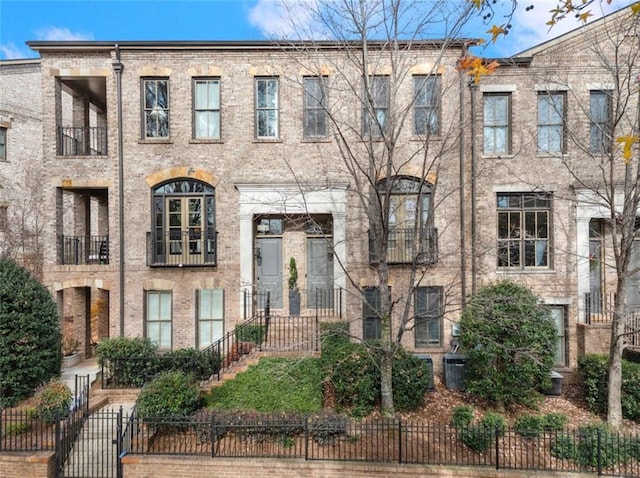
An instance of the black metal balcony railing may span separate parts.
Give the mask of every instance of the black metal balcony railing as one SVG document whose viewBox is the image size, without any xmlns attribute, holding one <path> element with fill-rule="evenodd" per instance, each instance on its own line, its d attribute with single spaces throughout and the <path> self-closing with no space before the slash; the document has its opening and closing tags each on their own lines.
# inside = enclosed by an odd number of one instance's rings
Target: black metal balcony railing
<svg viewBox="0 0 640 478">
<path fill-rule="evenodd" d="M 99 236 L 67 236 L 63 235 L 59 237 L 59 260 L 60 264 L 70 265 L 93 264 L 109 264 L 109 235 Z"/>
<path fill-rule="evenodd" d="M 213 231 L 202 231 L 193 227 L 191 230 L 180 230 L 162 231 L 155 233 L 147 232 L 147 262 L 149 266 L 158 267 L 209 266 L 216 265 L 217 232 Z"/>
<path fill-rule="evenodd" d="M 57 136 L 57 155 L 62 156 L 82 156 L 103 155 L 107 154 L 107 127 L 67 127 L 59 126 Z"/>
<path fill-rule="evenodd" d="M 436 228 L 426 227 L 417 231 L 413 228 L 393 228 L 389 230 L 387 244 L 387 263 L 392 264 L 433 264 L 437 262 L 438 254 L 438 234 Z M 379 263 L 378 250 L 375 239 L 370 230 L 369 235 L 369 260 L 370 264 L 375 264 Z"/>
</svg>

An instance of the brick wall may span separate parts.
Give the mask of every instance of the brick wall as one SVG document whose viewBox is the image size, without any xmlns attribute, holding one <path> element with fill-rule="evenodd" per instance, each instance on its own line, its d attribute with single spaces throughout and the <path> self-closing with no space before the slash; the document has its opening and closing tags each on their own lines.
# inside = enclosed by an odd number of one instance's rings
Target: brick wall
<svg viewBox="0 0 640 478">
<path fill-rule="evenodd" d="M 518 478 L 539 478 L 540 472 L 520 472 L 512 470 L 495 470 L 490 468 L 425 466 L 421 465 L 375 464 L 345 462 L 324 462 L 318 461 L 310 462 L 299 460 L 268 460 L 252 459 L 248 460 L 230 459 L 212 459 L 208 457 L 191 457 L 187 458 L 151 456 L 128 456 L 123 458 L 124 478 L 190 478 L 196 476 L 208 476 L 214 472 L 217 478 L 232 478 L 253 476 L 287 478 L 384 478 L 388 477 L 407 478 L 432 477 L 481 478 L 502 478 L 509 477 Z M 588 474 L 544 472 L 545 477 L 582 477 L 593 476 Z"/>
<path fill-rule="evenodd" d="M 0 477 L 7 478 L 55 478 L 55 454 L 52 452 L 45 452 L 33 454 L 2 452 L 0 455 Z"/>
</svg>

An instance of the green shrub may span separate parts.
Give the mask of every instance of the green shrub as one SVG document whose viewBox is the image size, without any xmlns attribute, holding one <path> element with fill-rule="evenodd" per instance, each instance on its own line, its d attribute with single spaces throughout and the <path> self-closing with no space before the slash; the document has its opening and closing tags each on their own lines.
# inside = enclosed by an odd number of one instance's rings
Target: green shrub
<svg viewBox="0 0 640 478">
<path fill-rule="evenodd" d="M 557 436 L 551 447 L 551 455 L 556 458 L 564 460 L 573 460 L 576 456 L 577 451 L 574 439 L 572 435 L 568 433 L 561 433 L 557 435 Z"/>
<path fill-rule="evenodd" d="M 0 332 L 0 368 L 0 408 L 13 406 L 19 401 L 31 395 L 35 389 L 60 374 L 62 358 L 62 346 L 57 307 L 48 290 L 41 284 L 25 269 L 6 258 L 1 258 L 0 263 Z"/>
<path fill-rule="evenodd" d="M 467 446 L 472 450 L 478 452 L 485 452 L 497 438 L 504 435 L 507 424 L 503 416 L 494 412 L 486 412 L 480 423 L 474 424 L 458 429 L 458 438 Z"/>
<path fill-rule="evenodd" d="M 160 374 L 152 380 L 141 390 L 137 402 L 137 412 L 140 417 L 151 423 L 156 419 L 160 421 L 178 421 L 189 416 L 201 406 L 198 384 L 194 382 L 193 378 L 178 371 L 168 371 Z"/>
<path fill-rule="evenodd" d="M 99 365 L 108 367 L 113 385 L 127 387 L 139 387 L 143 385 L 146 378 L 158 372 L 155 359 L 157 348 L 150 340 L 141 338 L 127 338 L 116 337 L 103 340 L 97 345 L 96 352 Z"/>
<path fill-rule="evenodd" d="M 574 459 L 576 463 L 582 466 L 608 468 L 617 463 L 625 462 L 629 457 L 627 451 L 624 447 L 619 447 L 617 440 L 608 429 L 606 425 L 594 424 L 579 427 L 578 432 L 579 440 L 576 447 L 576 455 Z"/>
<path fill-rule="evenodd" d="M 510 281 L 506 280 L 480 288 L 471 298 L 460 319 L 460 344 L 466 350 L 465 379 L 467 391 L 493 401 L 499 409 L 510 404 L 521 403 L 529 405 L 541 396 L 536 390 L 548 388 L 551 384 L 550 375 L 555 355 L 557 332 L 547 307 L 527 288 Z"/>
<path fill-rule="evenodd" d="M 180 371 L 186 374 L 191 374 L 196 380 L 206 380 L 215 372 L 215 368 L 212 364 L 209 356 L 202 352 L 193 348 L 179 349 L 168 352 L 157 359 L 156 373 L 172 370 L 175 371 Z"/>
<path fill-rule="evenodd" d="M 459 428 L 464 427 L 468 427 L 472 423 L 474 415 L 473 407 L 469 406 L 458 406 L 454 408 L 451 419 L 451 425 Z"/>
<path fill-rule="evenodd" d="M 607 412 L 608 368 L 608 358 L 604 355 L 589 354 L 579 358 L 578 367 L 583 379 L 585 399 L 590 411 L 604 416 Z M 622 359 L 622 395 L 621 400 L 623 417 L 636 421 L 640 421 L 640 364 Z"/>
<path fill-rule="evenodd" d="M 43 420 L 49 422 L 53 422 L 56 418 L 60 418 L 66 416 L 70 410 L 71 405 L 73 398 L 73 394 L 67 385 L 59 379 L 55 378 L 38 388 L 35 394 L 35 406 L 39 417 Z"/>
<path fill-rule="evenodd" d="M 514 426 L 517 433 L 526 438 L 531 438 L 539 436 L 544 429 L 544 421 L 543 416 L 526 414 L 516 418 Z"/>
<path fill-rule="evenodd" d="M 392 380 L 394 404 L 396 409 L 400 411 L 414 410 L 423 405 L 425 392 L 433 387 L 433 374 L 428 365 L 425 361 L 407 352 L 403 349 L 399 349 L 394 358 Z"/>
<path fill-rule="evenodd" d="M 247 342 L 256 344 L 260 344 L 264 341 L 265 337 L 266 327 L 263 325 L 256 324 L 252 325 L 241 325 L 235 328 L 235 334 L 237 342 Z"/>
<path fill-rule="evenodd" d="M 562 431 L 564 428 L 568 420 L 567 416 L 561 413 L 550 413 L 543 416 L 542 424 L 545 431 Z"/>
</svg>

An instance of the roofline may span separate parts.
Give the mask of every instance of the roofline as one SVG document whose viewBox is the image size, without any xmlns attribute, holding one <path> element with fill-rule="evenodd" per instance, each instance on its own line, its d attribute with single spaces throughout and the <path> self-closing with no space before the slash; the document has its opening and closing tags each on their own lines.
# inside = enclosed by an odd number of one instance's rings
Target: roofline
<svg viewBox="0 0 640 478">
<path fill-rule="evenodd" d="M 11 66 L 30 65 L 34 65 L 42 63 L 40 58 L 27 58 L 25 59 L 4 59 L 0 60 L 0 66 Z"/>
<path fill-rule="evenodd" d="M 248 40 L 246 41 L 27 41 L 26 44 L 32 49 L 39 52 L 46 51 L 110 51 L 117 47 L 121 50 L 188 50 L 192 49 L 201 50 L 268 50 L 299 49 L 303 47 L 311 47 L 322 50 L 338 50 L 350 46 L 357 47 L 363 43 L 359 41 L 344 42 L 340 41 L 294 41 Z M 397 43 L 401 49 L 410 47 L 420 49 L 439 48 L 443 46 L 448 46 L 452 48 L 462 48 L 479 44 L 479 40 L 471 38 L 461 38 L 457 39 L 429 39 L 410 41 L 401 41 Z M 376 49 L 382 49 L 391 42 L 381 40 L 369 40 L 368 47 Z"/>
<path fill-rule="evenodd" d="M 531 57 L 548 48 L 552 47 L 556 44 L 573 38 L 579 35 L 582 35 L 609 22 L 616 20 L 617 18 L 626 15 L 624 14 L 630 15 L 629 6 L 625 6 L 616 11 L 601 17 L 589 23 L 580 25 L 573 29 L 552 39 L 543 42 L 513 55 L 513 57 L 517 57 L 526 56 Z"/>
</svg>

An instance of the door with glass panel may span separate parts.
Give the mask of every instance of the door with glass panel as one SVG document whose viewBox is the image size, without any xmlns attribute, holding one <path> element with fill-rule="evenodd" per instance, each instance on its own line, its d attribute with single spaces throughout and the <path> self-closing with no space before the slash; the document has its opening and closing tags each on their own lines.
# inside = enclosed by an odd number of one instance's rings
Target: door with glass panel
<svg viewBox="0 0 640 478">
<path fill-rule="evenodd" d="M 171 197 L 166 199 L 167 203 L 166 208 L 167 214 L 166 223 L 168 227 L 168 235 L 166 256 L 169 263 L 174 264 L 202 264 L 206 260 L 203 254 L 204 238 L 203 233 L 206 229 L 202 209 L 204 198 L 200 197 Z"/>
</svg>

